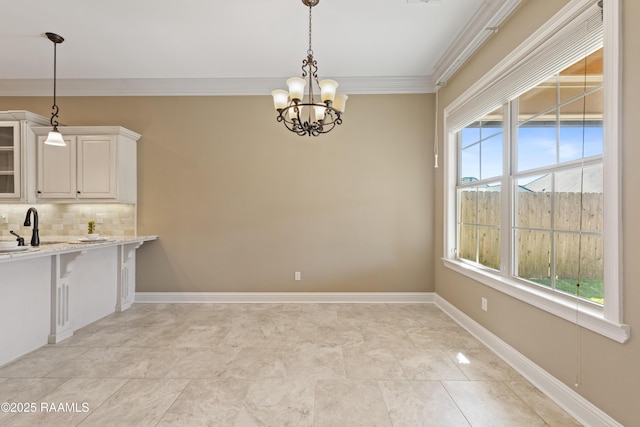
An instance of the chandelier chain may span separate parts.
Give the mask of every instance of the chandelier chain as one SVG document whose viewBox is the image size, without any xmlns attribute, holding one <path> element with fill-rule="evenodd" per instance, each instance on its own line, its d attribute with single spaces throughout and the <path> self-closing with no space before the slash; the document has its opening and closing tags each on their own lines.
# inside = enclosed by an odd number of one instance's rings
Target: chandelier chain
<svg viewBox="0 0 640 427">
<path fill-rule="evenodd" d="M 309 43 L 308 54 L 312 55 L 313 54 L 312 45 L 312 7 L 310 4 L 309 9 L 309 33 L 308 31 Z"/>
</svg>

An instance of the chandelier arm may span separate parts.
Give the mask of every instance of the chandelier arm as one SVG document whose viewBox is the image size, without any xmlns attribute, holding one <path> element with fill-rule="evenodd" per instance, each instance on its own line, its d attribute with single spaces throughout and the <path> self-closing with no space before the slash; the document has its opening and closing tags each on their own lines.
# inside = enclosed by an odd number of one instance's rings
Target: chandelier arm
<svg viewBox="0 0 640 427">
<path fill-rule="evenodd" d="M 327 107 L 327 114 L 323 120 L 313 121 L 301 121 L 299 117 L 299 111 L 300 108 L 305 107 L 310 108 L 316 106 L 325 106 L 321 104 L 297 103 L 283 109 L 278 110 L 277 121 L 283 123 L 287 129 L 295 133 L 300 136 L 318 136 L 318 135 L 330 132 L 336 125 L 341 125 L 342 123 L 341 113 L 333 108 L 331 107 Z M 287 119 L 287 113 L 292 107 L 297 114 L 299 118 L 293 120 Z M 326 116 L 329 116 L 331 119 L 327 121 Z"/>
<path fill-rule="evenodd" d="M 330 116 L 332 118 L 331 122 L 341 120 L 342 113 L 336 109 L 331 105 L 330 101 L 323 103 L 318 103 L 316 102 L 312 103 L 296 102 L 298 103 L 291 102 L 291 104 L 283 109 L 279 110 L 279 115 L 278 117 L 282 116 L 284 121 L 286 119 L 284 113 L 286 111 L 293 109 L 299 119 L 299 113 L 302 108 L 305 107 L 308 109 L 312 109 L 314 107 L 321 107 L 325 108 L 325 118 L 322 123 L 331 123 L 326 120 L 326 116 Z"/>
<path fill-rule="evenodd" d="M 291 109 L 292 108 L 298 123 L 299 123 L 303 122 L 301 120 L 300 114 L 302 110 L 302 105 L 304 105 L 305 104 L 296 103 L 294 102 L 292 106 L 288 107 Z M 295 123 L 295 119 L 291 121 Z"/>
<path fill-rule="evenodd" d="M 296 123 L 292 123 L 292 127 L 288 129 L 294 132 L 299 136 L 303 136 L 308 133 L 304 125 L 299 121 Z"/>
<path fill-rule="evenodd" d="M 334 122 L 332 122 L 328 128 L 324 129 L 323 130 L 321 133 L 327 133 L 329 132 L 335 127 L 336 123 Z"/>
<path fill-rule="evenodd" d="M 307 132 L 305 132 L 295 123 L 289 120 L 287 120 L 283 118 L 282 120 L 277 120 L 282 122 L 288 130 L 293 132 L 301 136 L 302 136 Z"/>
<path fill-rule="evenodd" d="M 308 134 L 305 125 L 307 122 L 302 123 L 299 116 L 299 109 L 298 105 L 305 105 L 303 104 L 292 104 L 285 108 L 278 110 L 277 121 L 283 123 L 287 129 L 295 133 L 300 136 Z M 297 118 L 292 120 L 291 119 L 287 119 L 288 113 L 290 109 L 293 109 L 297 116 Z"/>
</svg>

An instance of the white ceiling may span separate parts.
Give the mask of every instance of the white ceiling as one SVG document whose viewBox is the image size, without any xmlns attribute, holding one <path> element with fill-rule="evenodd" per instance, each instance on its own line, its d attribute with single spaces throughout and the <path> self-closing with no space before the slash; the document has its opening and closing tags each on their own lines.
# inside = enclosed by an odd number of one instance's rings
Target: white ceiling
<svg viewBox="0 0 640 427">
<path fill-rule="evenodd" d="M 285 87 L 284 79 L 298 74 L 308 46 L 308 8 L 299 0 L 172 0 L 62 0 L 58 1 L 20 0 L 2 8 L 2 25 L 0 29 L 0 95 L 46 95 L 51 93 L 53 70 L 53 43 L 43 35 L 53 31 L 66 39 L 57 48 L 58 95 L 157 94 L 268 94 L 271 88 Z M 446 78 L 491 32 L 486 27 L 496 27 L 521 0 L 408 0 L 322 0 L 313 10 L 313 48 L 320 78 L 334 78 L 341 83 L 341 91 L 349 93 L 432 92 L 435 82 Z"/>
</svg>

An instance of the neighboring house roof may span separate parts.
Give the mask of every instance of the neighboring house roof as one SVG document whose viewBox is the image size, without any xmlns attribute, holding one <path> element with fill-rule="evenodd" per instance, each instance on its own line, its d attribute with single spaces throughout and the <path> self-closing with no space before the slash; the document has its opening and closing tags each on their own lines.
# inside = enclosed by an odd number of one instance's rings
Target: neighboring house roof
<svg viewBox="0 0 640 427">
<path fill-rule="evenodd" d="M 555 192 L 566 192 L 603 193 L 603 183 L 601 167 L 586 167 L 583 169 L 574 169 L 555 173 Z M 550 173 L 539 177 L 526 184 L 518 185 L 519 191 L 530 192 L 548 192 L 552 191 L 552 174 Z M 484 191 L 499 191 L 500 185 L 485 185 L 477 189 Z M 478 181 L 476 177 L 462 177 L 461 182 L 468 183 Z M 585 173 L 581 176 L 582 170 Z"/>
<path fill-rule="evenodd" d="M 598 167 L 588 167 L 581 169 L 574 169 L 555 173 L 555 192 L 573 192 L 596 193 L 602 193 L 603 189 L 602 170 Z M 523 189 L 535 192 L 548 192 L 552 191 L 552 174 L 546 174 L 524 185 L 519 186 Z"/>
</svg>

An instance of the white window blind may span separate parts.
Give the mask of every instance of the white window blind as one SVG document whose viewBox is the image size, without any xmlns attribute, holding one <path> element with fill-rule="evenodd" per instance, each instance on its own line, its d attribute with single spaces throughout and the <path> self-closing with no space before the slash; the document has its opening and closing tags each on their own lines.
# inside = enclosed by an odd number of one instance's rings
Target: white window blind
<svg viewBox="0 0 640 427">
<path fill-rule="evenodd" d="M 594 52 L 603 45 L 603 34 L 602 11 L 597 5 L 593 5 L 584 12 L 538 46 L 534 48 L 519 61 L 517 65 L 485 86 L 482 91 L 473 95 L 463 104 L 448 112 L 447 117 L 447 127 L 449 131 L 456 132 L 469 124 L 500 106 L 519 96 L 526 91 L 569 66 L 585 56 Z"/>
</svg>

